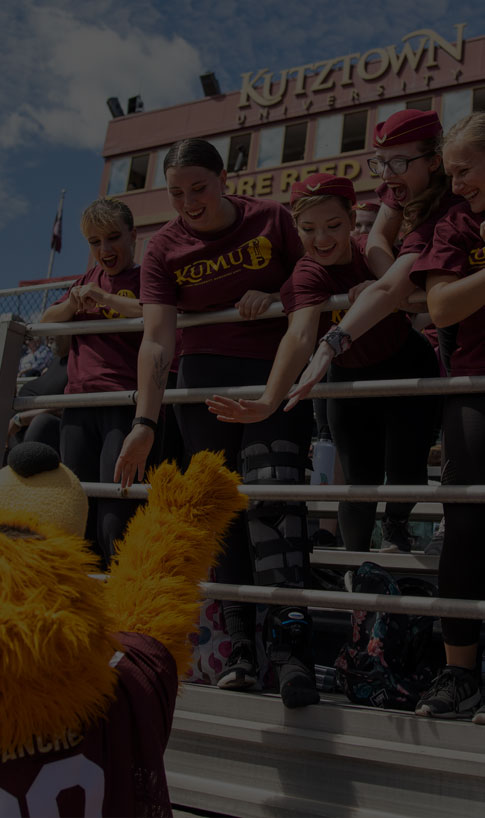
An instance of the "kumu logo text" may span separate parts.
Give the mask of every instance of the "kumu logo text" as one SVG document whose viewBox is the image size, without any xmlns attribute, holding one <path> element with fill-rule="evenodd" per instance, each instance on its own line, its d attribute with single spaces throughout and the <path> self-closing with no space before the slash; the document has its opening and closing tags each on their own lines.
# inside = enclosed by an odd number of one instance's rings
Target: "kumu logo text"
<svg viewBox="0 0 485 818">
<path fill-rule="evenodd" d="M 267 266 L 271 258 L 272 245 L 268 238 L 260 236 L 252 239 L 237 248 L 212 259 L 202 259 L 175 271 L 177 284 L 183 286 L 206 283 L 209 277 L 215 280 L 219 278 L 234 274 L 243 268 L 252 270 L 261 269 Z"/>
</svg>

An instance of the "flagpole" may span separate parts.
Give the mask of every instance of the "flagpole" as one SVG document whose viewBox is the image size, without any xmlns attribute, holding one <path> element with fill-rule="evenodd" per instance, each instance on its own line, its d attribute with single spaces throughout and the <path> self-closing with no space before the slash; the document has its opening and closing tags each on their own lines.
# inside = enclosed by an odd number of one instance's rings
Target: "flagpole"
<svg viewBox="0 0 485 818">
<path fill-rule="evenodd" d="M 54 243 L 51 239 L 51 249 L 48 267 L 47 275 L 47 279 L 51 278 L 53 267 L 56 248 Z M 62 189 L 59 202 L 56 218 L 56 224 L 60 223 L 62 218 L 63 206 L 66 189 Z M 43 295 L 41 309 L 41 315 L 45 312 L 47 299 L 47 290 L 45 290 Z"/>
<path fill-rule="evenodd" d="M 63 209 L 63 204 L 66 190 L 62 188 L 57 213 L 56 222 L 59 222 L 61 220 Z M 55 246 L 51 246 L 51 249 L 47 274 L 48 279 L 51 277 L 53 268 L 55 253 L 56 251 Z"/>
</svg>

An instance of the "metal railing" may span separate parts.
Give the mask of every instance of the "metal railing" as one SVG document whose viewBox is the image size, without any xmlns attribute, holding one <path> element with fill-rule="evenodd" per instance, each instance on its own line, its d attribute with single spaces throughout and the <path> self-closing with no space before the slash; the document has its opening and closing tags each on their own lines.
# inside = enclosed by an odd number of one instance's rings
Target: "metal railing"
<svg viewBox="0 0 485 818">
<path fill-rule="evenodd" d="M 348 486 L 244 485 L 239 489 L 253 500 L 352 500 L 360 502 L 392 501 L 411 502 L 419 501 L 480 503 L 485 501 L 485 486 Z M 249 586 L 224 586 L 203 583 L 202 590 L 217 598 L 235 598 L 247 601 L 273 601 L 278 598 L 283 604 L 310 604 L 314 607 L 334 607 L 338 609 L 377 604 L 372 610 L 395 611 L 397 604 L 400 611 L 419 613 L 433 609 L 433 615 L 442 615 L 451 609 L 464 612 L 452 615 L 480 618 L 485 615 L 485 603 L 466 600 L 426 600 L 408 597 L 401 608 L 402 601 L 386 596 L 373 602 L 367 596 L 294 589 L 256 588 Z M 372 381 L 320 384 L 314 388 L 308 397 L 383 397 L 392 395 L 441 394 L 485 391 L 485 377 L 397 379 L 388 381 Z M 61 335 L 100 332 L 140 331 L 143 327 L 143 319 L 119 319 L 115 322 L 108 320 L 73 322 L 65 322 L 57 324 L 34 323 L 23 326 L 10 321 L 10 339 L 15 338 L 19 350 L 18 336 L 22 334 L 45 335 Z M 32 408 L 57 409 L 68 406 L 123 405 L 136 403 L 137 392 L 127 391 L 21 398 L 10 397 L 10 408 L 19 411 Z M 264 387 L 260 385 L 246 387 L 218 388 L 216 384 L 212 389 L 182 389 L 166 390 L 164 403 L 202 402 L 215 393 L 236 398 L 240 397 L 255 398 L 262 394 Z M 148 489 L 147 485 L 136 485 L 125 491 L 115 484 L 85 483 L 84 487 L 88 496 L 145 499 Z M 177 323 L 179 327 L 238 321 L 243 320 L 236 309 L 201 315 L 179 316 Z M 347 296 L 334 296 L 322 305 L 322 311 L 347 308 L 349 302 Z M 281 305 L 275 302 L 259 320 L 282 315 Z M 2 364 L 5 364 L 6 346 L 4 342 L 2 349 Z"/>
</svg>

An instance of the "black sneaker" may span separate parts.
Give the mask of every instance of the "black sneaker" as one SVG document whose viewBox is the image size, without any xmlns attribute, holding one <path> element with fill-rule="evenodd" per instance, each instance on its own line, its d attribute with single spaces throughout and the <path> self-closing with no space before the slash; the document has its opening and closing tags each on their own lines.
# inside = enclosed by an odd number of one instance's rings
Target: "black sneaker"
<svg viewBox="0 0 485 818">
<path fill-rule="evenodd" d="M 450 719 L 472 715 L 481 703 L 481 696 L 475 672 L 463 668 L 453 667 L 447 667 L 435 678 L 430 688 L 422 697 L 415 709 L 416 715 Z"/>
<path fill-rule="evenodd" d="M 382 519 L 382 535 L 381 552 L 388 553 L 410 553 L 413 541 L 407 527 L 407 519 L 400 520 Z"/>
<path fill-rule="evenodd" d="M 278 667 L 278 673 L 280 688 L 280 695 L 285 706 L 290 709 L 298 708 L 320 703 L 320 696 L 316 686 L 316 682 L 314 670 L 292 655 L 288 661 Z"/>
<path fill-rule="evenodd" d="M 217 681 L 217 686 L 222 689 L 241 690 L 247 689 L 254 686 L 258 680 L 258 670 L 255 658 L 254 650 L 251 643 L 240 642 L 242 643 L 236 643 L 227 661 L 226 667 L 219 675 Z"/>
</svg>

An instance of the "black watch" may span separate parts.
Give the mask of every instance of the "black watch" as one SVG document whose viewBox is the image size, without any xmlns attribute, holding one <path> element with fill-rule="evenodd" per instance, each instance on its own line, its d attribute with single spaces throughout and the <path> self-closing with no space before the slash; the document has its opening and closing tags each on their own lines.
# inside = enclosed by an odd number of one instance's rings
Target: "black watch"
<svg viewBox="0 0 485 818">
<path fill-rule="evenodd" d="M 147 426 L 155 432 L 157 431 L 157 422 L 156 422 L 149 418 L 141 416 L 133 418 L 132 425 L 132 429 L 136 425 L 142 425 Z"/>
</svg>

